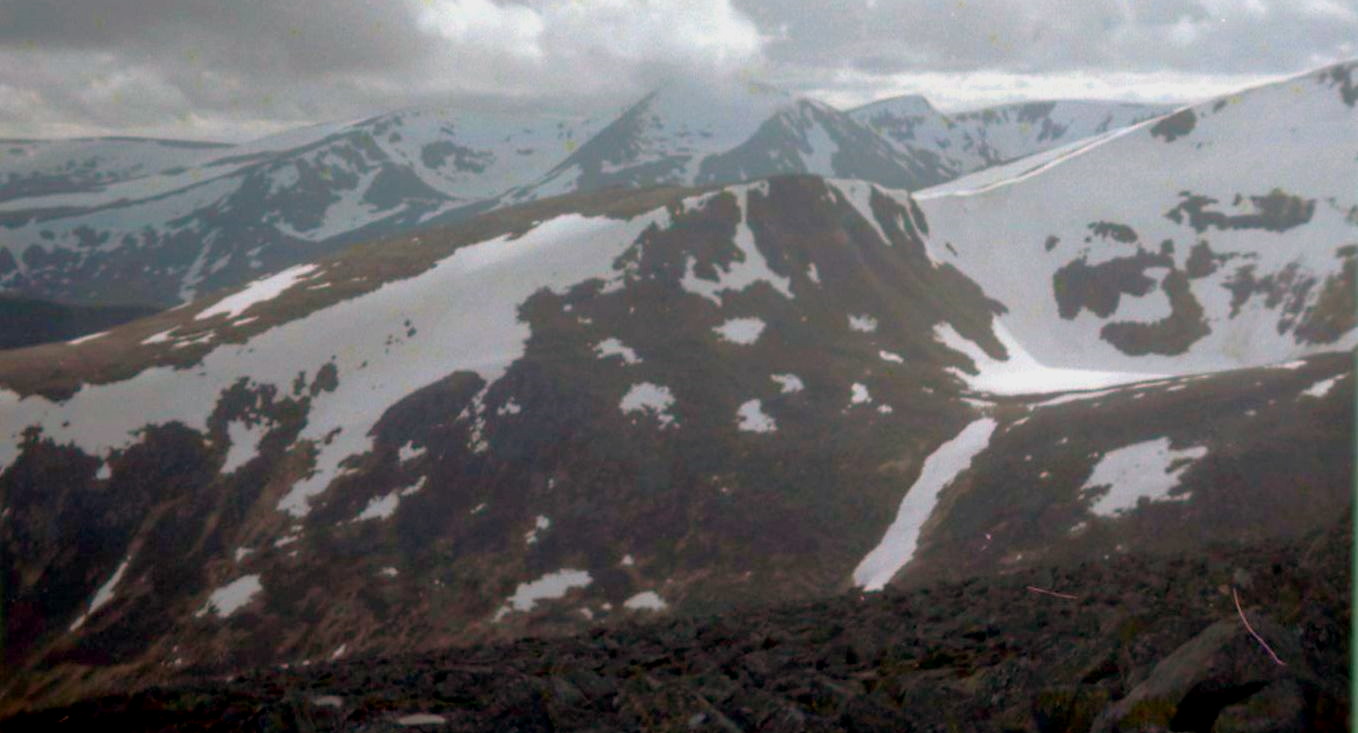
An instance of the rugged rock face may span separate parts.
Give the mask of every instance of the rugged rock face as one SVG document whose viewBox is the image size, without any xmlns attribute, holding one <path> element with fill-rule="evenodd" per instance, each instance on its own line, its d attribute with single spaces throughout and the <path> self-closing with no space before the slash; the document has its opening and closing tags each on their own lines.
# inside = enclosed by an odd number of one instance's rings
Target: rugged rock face
<svg viewBox="0 0 1358 733">
<path fill-rule="evenodd" d="M 467 647 L 423 655 L 345 660 L 232 674 L 219 668 L 187 675 L 176 686 L 108 697 L 3 722 L 7 731 L 49 730 L 56 725 L 148 730 L 407 730 L 427 724 L 429 730 L 965 730 L 980 731 L 1197 730 L 1347 731 L 1350 528 L 1343 522 L 1324 535 L 1285 545 L 1199 548 L 1187 556 L 1153 557 L 1138 553 L 1108 561 L 1022 572 L 1000 578 L 767 608 L 756 605 L 722 617 L 688 617 L 636 625 L 597 627 L 577 637 Z M 1243 626 L 1231 591 L 1241 596 L 1245 617 L 1286 666 L 1279 666 Z"/>
</svg>

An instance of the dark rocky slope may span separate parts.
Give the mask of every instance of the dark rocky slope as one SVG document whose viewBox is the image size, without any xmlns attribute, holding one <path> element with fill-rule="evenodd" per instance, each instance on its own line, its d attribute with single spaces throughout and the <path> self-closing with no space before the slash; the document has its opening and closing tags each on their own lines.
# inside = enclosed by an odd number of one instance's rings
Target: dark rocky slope
<svg viewBox="0 0 1358 733">
<path fill-rule="evenodd" d="M 203 667 L 171 686 L 97 699 L 4 721 L 5 731 L 100 728 L 127 730 L 411 730 L 422 713 L 431 730 L 1102 731 L 1348 731 L 1351 524 L 1345 516 L 1332 528 L 1289 543 L 1218 545 L 1181 555 L 1131 554 L 1113 560 L 1031 569 L 1017 574 L 771 608 L 754 606 L 720 617 L 685 617 L 652 624 L 598 628 L 578 636 L 449 649 L 436 653 L 251 671 Z M 1242 622 L 1232 594 L 1238 594 L 1249 622 L 1284 664 L 1276 664 Z"/>
</svg>

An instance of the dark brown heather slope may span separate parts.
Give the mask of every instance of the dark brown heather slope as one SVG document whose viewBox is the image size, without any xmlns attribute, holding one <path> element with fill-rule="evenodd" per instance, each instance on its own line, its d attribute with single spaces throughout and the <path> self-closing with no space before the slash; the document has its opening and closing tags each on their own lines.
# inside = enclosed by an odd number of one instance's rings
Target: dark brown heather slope
<svg viewBox="0 0 1358 733">
<path fill-rule="evenodd" d="M 99 699 L 3 721 L 5 731 L 80 729 L 153 730 L 408 731 L 400 719 L 419 714 L 438 716 L 428 730 L 904 731 L 1347 731 L 1351 524 L 1343 516 L 1329 529 L 1292 542 L 1210 546 L 1181 555 L 1132 554 L 1102 561 L 1027 570 L 1013 575 L 770 608 L 753 606 L 728 614 L 595 629 L 578 636 L 456 648 L 423 655 L 359 659 L 300 668 L 249 671 L 206 670 L 173 686 Z M 1242 623 L 1232 594 L 1238 594 L 1250 625 L 1286 666 L 1277 665 Z"/>
</svg>

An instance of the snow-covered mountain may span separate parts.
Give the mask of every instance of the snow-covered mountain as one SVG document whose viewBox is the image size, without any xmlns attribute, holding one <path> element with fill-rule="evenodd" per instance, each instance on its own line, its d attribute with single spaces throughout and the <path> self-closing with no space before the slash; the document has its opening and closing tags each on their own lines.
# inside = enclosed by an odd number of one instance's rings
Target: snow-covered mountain
<svg viewBox="0 0 1358 733">
<path fill-rule="evenodd" d="M 908 95 L 879 101 L 851 110 L 848 115 L 878 133 L 904 154 L 933 154 L 937 156 L 937 165 L 950 179 L 1119 129 L 1168 113 L 1173 109 L 1165 105 L 1077 100 L 1047 101 L 1010 104 L 951 114 L 939 113 L 920 95 Z"/>
<path fill-rule="evenodd" d="M 1353 397 L 1353 202 L 1354 90 L 1349 63 L 1219 100 L 913 195 L 867 182 L 799 175 L 725 186 L 599 189 L 499 208 L 472 219 L 379 239 L 79 340 L 0 353 L 0 568 L 5 618 L 0 711 L 198 672 L 408 651 L 676 613 L 696 613 L 969 575 L 1253 537 L 1296 537 L 1351 508 Z M 618 158 L 594 153 L 579 160 L 648 165 L 643 142 L 672 129 L 667 121 Z M 370 133 L 356 159 L 396 166 Z M 273 161 L 225 161 L 245 172 Z M 702 173 L 690 157 L 663 163 Z"/>
<path fill-rule="evenodd" d="M 0 204 L 0 284 L 13 291 L 44 294 L 78 302 L 152 302 L 169 305 L 331 252 L 345 244 L 408 229 L 429 218 L 461 210 L 463 215 L 495 205 L 488 200 L 513 184 L 539 174 L 599 127 L 589 120 L 536 116 L 458 116 L 436 109 L 402 111 L 349 124 L 313 126 L 226 149 L 192 150 L 196 160 L 109 184 L 13 198 Z"/>
<path fill-rule="evenodd" d="M 0 202 L 53 195 L 100 191 L 113 184 L 154 175 L 208 159 L 232 147 L 224 144 L 152 139 L 112 137 L 62 140 L 0 140 Z"/>
<path fill-rule="evenodd" d="M 877 115 L 850 114 L 758 84 L 732 86 L 675 82 L 659 89 L 616 116 L 471 115 L 435 108 L 406 110 L 357 121 L 314 125 L 232 147 L 126 139 L 12 143 L 0 163 L 0 290 L 69 302 L 172 305 L 319 257 L 354 242 L 397 234 L 430 224 L 451 224 L 496 207 L 572 192 L 654 185 L 720 185 L 788 173 L 805 173 L 863 180 L 894 188 L 914 189 L 934 184 L 1037 145 L 1019 145 L 998 156 L 983 139 L 976 156 L 962 165 L 943 139 L 915 142 L 895 134 Z M 1034 132 L 1043 145 L 1093 132 L 1058 118 L 1040 129 L 1064 126 L 1065 134 Z M 975 134 L 1008 141 L 1003 131 L 982 124 Z M 1102 128 L 1131 120 L 1120 116 Z"/>
<path fill-rule="evenodd" d="M 1358 213 L 1358 120 L 1350 62 L 1183 109 L 1171 115 L 917 193 L 930 229 L 930 251 L 939 261 L 955 265 L 1010 309 L 1000 322 L 1036 359 L 1051 366 L 1165 373 L 1227 368 L 1285 360 L 1299 353 L 1352 347 L 1354 340 L 1354 277 Z"/>
<path fill-rule="evenodd" d="M 909 144 L 892 145 L 848 115 L 822 103 L 797 97 L 759 83 L 733 87 L 672 83 L 647 96 L 537 182 L 509 194 L 514 201 L 574 191 L 620 186 L 721 184 L 762 178 L 777 174 L 800 173 L 859 179 L 899 188 L 916 188 L 946 180 L 949 176 L 935 165 L 931 156 L 918 156 Z"/>
</svg>

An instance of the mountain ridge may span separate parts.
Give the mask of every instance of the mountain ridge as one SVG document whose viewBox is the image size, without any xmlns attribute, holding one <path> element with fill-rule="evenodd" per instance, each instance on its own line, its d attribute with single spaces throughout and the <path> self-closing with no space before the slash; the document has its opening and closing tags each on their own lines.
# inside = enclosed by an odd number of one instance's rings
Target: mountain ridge
<svg viewBox="0 0 1358 733">
<path fill-rule="evenodd" d="M 18 154 L 0 158 L 0 192 L 6 175 L 14 182 L 10 196 L 0 198 L 0 289 L 91 305 L 149 296 L 166 307 L 341 249 L 349 244 L 433 224 L 461 222 L 491 208 L 577 190 L 622 185 L 730 183 L 780 174 L 804 172 L 912 188 L 942 181 L 961 173 L 933 148 L 884 139 L 851 115 L 817 102 L 754 84 L 710 89 L 690 83 L 662 86 L 610 121 L 557 115 L 466 116 L 435 107 L 404 110 L 291 130 L 226 148 L 169 149 L 164 160 L 137 163 L 134 156 L 120 169 L 71 178 L 60 159 L 27 184 Z M 653 102 L 665 106 L 655 118 L 677 121 L 674 131 L 634 129 Z M 595 139 L 607 126 L 613 139 Z M 98 156 L 80 162 L 97 167 Z M 53 149 L 73 143 L 46 142 Z"/>
</svg>

